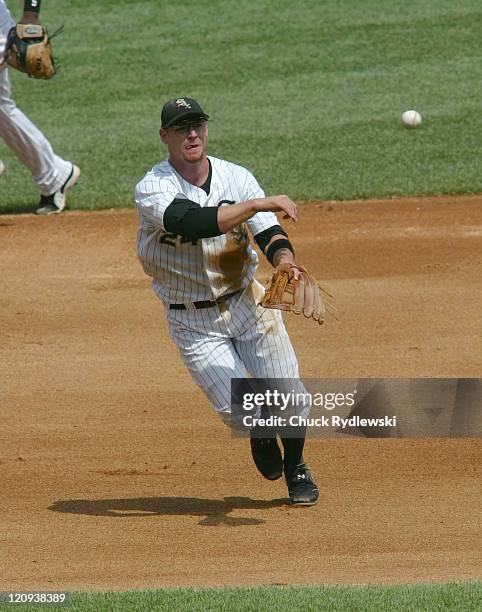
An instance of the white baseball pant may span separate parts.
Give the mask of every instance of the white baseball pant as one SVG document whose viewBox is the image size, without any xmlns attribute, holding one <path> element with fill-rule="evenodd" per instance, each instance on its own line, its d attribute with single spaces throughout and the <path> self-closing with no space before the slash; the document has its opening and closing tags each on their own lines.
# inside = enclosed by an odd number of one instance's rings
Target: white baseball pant
<svg viewBox="0 0 482 612">
<path fill-rule="evenodd" d="M 171 310 L 166 307 L 170 336 L 177 345 L 182 358 L 195 382 L 207 396 L 216 412 L 226 424 L 230 425 L 231 403 L 231 378 L 247 378 L 251 375 L 256 378 L 284 378 L 297 379 L 299 375 L 297 359 L 282 319 L 280 311 L 262 308 L 256 305 L 263 293 L 263 288 L 257 281 L 253 281 L 243 292 L 229 299 L 227 306 L 216 306 L 197 310 L 191 305 L 185 310 Z"/>
<path fill-rule="evenodd" d="M 13 151 L 23 164 L 30 170 L 33 179 L 43 195 L 49 195 L 58 191 L 67 179 L 72 169 L 71 163 L 62 159 L 55 154 L 50 143 L 42 133 L 22 111 L 18 109 L 11 97 L 11 89 L 7 66 L 3 67 L 0 71 L 0 136 Z M 5 36 L 0 35 L 0 50 L 4 49 Z"/>
</svg>

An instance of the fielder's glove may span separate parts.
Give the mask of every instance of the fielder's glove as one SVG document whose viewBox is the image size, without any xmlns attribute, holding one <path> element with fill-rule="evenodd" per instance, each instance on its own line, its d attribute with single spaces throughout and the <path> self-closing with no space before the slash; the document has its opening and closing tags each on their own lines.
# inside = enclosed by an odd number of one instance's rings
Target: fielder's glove
<svg viewBox="0 0 482 612">
<path fill-rule="evenodd" d="M 325 316 L 325 304 L 321 294 L 321 289 L 315 280 L 304 267 L 292 264 L 280 264 L 275 270 L 260 305 L 266 308 L 272 308 L 292 312 L 296 314 L 303 313 L 305 317 L 314 319 L 322 326 Z M 299 270 L 300 274 L 298 279 L 295 278 L 294 269 Z"/>
<path fill-rule="evenodd" d="M 9 31 L 6 44 L 4 60 L 14 68 L 22 72 L 26 73 L 31 77 L 41 79 L 50 79 L 56 74 L 57 70 L 54 59 L 52 55 L 52 49 L 49 36 L 46 28 L 39 24 L 23 24 L 19 23 Z"/>
</svg>

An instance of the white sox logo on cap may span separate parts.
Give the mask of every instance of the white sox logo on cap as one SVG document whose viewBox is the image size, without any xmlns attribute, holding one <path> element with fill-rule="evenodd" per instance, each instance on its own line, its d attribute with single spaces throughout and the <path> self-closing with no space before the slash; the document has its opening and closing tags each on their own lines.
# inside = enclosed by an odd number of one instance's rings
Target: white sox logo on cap
<svg viewBox="0 0 482 612">
<path fill-rule="evenodd" d="M 183 107 L 189 109 L 191 109 L 192 108 L 190 104 L 185 101 L 185 100 L 181 98 L 182 99 L 177 99 L 176 102 L 175 101 L 177 107 Z"/>
</svg>

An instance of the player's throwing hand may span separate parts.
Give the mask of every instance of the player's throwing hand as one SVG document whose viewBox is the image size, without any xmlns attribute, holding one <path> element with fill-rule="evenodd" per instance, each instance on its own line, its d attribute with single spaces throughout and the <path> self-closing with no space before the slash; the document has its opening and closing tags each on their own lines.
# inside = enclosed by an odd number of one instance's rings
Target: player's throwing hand
<svg viewBox="0 0 482 612">
<path fill-rule="evenodd" d="M 272 196 L 256 200 L 257 203 L 256 208 L 258 212 L 284 212 L 283 219 L 292 219 L 295 223 L 297 220 L 297 206 L 287 195 L 278 195 L 276 196 Z"/>
</svg>

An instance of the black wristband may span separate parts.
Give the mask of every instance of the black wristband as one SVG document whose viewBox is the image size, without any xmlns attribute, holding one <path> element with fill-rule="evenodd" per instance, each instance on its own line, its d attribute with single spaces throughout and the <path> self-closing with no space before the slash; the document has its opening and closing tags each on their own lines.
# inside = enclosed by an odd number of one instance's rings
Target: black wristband
<svg viewBox="0 0 482 612">
<path fill-rule="evenodd" d="M 288 238 L 288 235 L 284 229 L 280 225 L 276 224 L 265 230 L 255 235 L 254 239 L 261 250 L 264 254 L 266 248 L 273 236 L 280 234 Z"/>
<path fill-rule="evenodd" d="M 267 250 L 265 255 L 269 262 L 273 265 L 274 256 L 277 251 L 284 248 L 288 249 L 294 254 L 294 250 L 289 240 L 281 238 L 276 240 L 268 246 Z"/>
<path fill-rule="evenodd" d="M 24 12 L 32 12 L 39 13 L 40 9 L 41 0 L 25 0 L 24 3 Z"/>
</svg>

